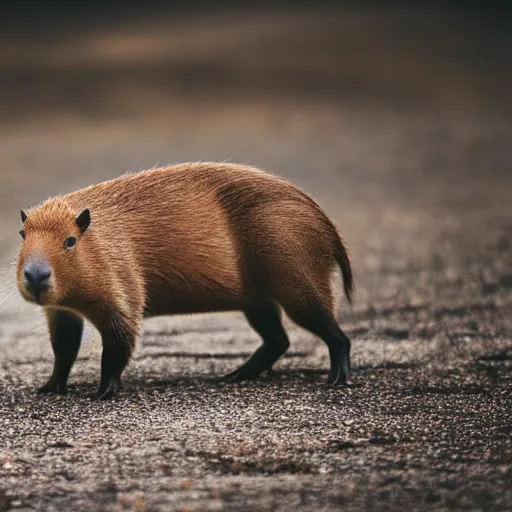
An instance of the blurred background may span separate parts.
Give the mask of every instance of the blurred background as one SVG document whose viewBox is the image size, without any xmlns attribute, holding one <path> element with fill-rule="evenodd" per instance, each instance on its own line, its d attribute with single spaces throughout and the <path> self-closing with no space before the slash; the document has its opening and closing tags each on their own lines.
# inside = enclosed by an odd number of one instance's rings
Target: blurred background
<svg viewBox="0 0 512 512">
<path fill-rule="evenodd" d="M 507 246 L 510 237 L 512 52 L 511 11 L 506 2 L 346 2 L 262 2 L 247 9 L 242 2 L 151 2 L 129 7 L 114 3 L 28 2 L 7 7 L 0 22 L 0 234 L 3 254 L 18 246 L 19 211 L 46 198 L 130 171 L 183 161 L 214 160 L 250 163 L 289 178 L 311 193 L 338 223 L 352 251 L 359 284 L 358 300 L 364 305 L 378 301 L 424 301 L 440 294 L 456 295 L 460 290 L 436 285 L 437 272 L 462 282 L 461 267 L 469 268 L 486 247 Z M 478 283 L 499 280 L 504 272 L 493 252 L 477 270 Z"/>
</svg>

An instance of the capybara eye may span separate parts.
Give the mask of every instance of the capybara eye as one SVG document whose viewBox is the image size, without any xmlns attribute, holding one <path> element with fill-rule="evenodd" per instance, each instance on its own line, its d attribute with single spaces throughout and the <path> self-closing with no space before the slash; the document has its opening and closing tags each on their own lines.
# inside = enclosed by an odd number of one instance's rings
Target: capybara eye
<svg viewBox="0 0 512 512">
<path fill-rule="evenodd" d="M 19 233 L 23 239 L 24 240 L 26 236 L 25 233 L 25 232 L 23 229 L 19 231 Z"/>
<path fill-rule="evenodd" d="M 69 237 L 65 242 L 65 247 L 66 249 L 70 249 L 74 247 L 76 245 L 76 241 L 77 241 L 75 237 Z"/>
</svg>

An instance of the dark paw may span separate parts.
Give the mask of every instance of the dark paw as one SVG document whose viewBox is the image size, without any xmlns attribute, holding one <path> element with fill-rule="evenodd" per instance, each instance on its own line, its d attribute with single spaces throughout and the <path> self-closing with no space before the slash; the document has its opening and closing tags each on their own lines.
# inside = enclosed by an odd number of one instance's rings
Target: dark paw
<svg viewBox="0 0 512 512">
<path fill-rule="evenodd" d="M 353 384 L 350 376 L 350 372 L 347 367 L 342 367 L 337 370 L 335 374 L 330 373 L 328 380 L 328 384 L 335 387 L 344 386 L 349 387 Z"/>
<path fill-rule="evenodd" d="M 260 374 L 242 367 L 241 368 L 222 377 L 221 381 L 228 383 L 233 383 L 245 381 L 253 381 L 258 379 L 259 375 Z"/>
<path fill-rule="evenodd" d="M 59 394 L 67 394 L 67 386 L 63 384 L 58 384 L 56 380 L 52 376 L 45 385 L 38 389 L 38 394 L 56 393 Z"/>
<path fill-rule="evenodd" d="M 339 381 L 333 381 L 335 382 L 328 381 L 328 385 L 334 387 L 347 387 L 349 388 L 353 386 L 353 381 L 351 380 L 344 380 L 346 381 L 341 380 Z"/>
<path fill-rule="evenodd" d="M 94 400 L 108 400 L 112 399 L 117 390 L 121 389 L 121 384 L 119 380 L 111 379 L 107 386 L 102 386 L 95 392 L 86 396 L 91 399 Z"/>
</svg>

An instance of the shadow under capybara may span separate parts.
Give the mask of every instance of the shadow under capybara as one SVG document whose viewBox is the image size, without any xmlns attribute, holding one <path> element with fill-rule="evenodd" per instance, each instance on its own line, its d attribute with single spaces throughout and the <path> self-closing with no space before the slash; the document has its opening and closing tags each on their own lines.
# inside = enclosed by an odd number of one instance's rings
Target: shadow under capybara
<svg viewBox="0 0 512 512">
<path fill-rule="evenodd" d="M 264 343 L 245 364 L 225 378 L 229 381 L 254 379 L 270 368 L 290 345 L 281 320 L 281 308 L 299 325 L 321 338 L 328 345 L 331 365 L 328 381 L 332 385 L 350 384 L 350 342 L 335 321 L 332 273 L 341 268 L 346 296 L 350 300 L 353 289 L 353 278 L 347 251 L 335 226 L 314 200 L 289 182 L 248 166 L 219 163 L 187 163 L 127 175 L 49 200 L 22 215 L 24 240 L 19 255 L 17 277 L 19 290 L 26 300 L 40 304 L 45 309 L 55 358 L 53 374 L 40 391 L 65 393 L 69 374 L 80 347 L 84 318 L 92 322 L 101 334 L 103 346 L 100 383 L 96 396 L 103 399 L 110 398 L 121 383 L 121 375 L 140 335 L 143 318 L 149 316 L 233 310 L 241 310 Z"/>
</svg>

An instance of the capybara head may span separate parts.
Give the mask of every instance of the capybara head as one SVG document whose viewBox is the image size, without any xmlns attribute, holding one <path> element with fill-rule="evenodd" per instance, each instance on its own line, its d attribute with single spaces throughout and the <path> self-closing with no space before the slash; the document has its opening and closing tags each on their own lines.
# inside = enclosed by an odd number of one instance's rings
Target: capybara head
<svg viewBox="0 0 512 512">
<path fill-rule="evenodd" d="M 82 266 L 79 261 L 83 259 L 84 243 L 84 237 L 90 225 L 91 217 L 89 210 L 85 209 L 79 212 L 75 212 L 66 204 L 58 200 L 54 200 L 41 206 L 26 214 L 22 210 L 21 215 L 24 228 L 20 231 L 23 241 L 19 256 L 17 270 L 17 280 L 19 291 L 27 301 L 34 302 L 44 306 L 60 306 L 75 291 L 79 288 L 80 275 Z"/>
</svg>

